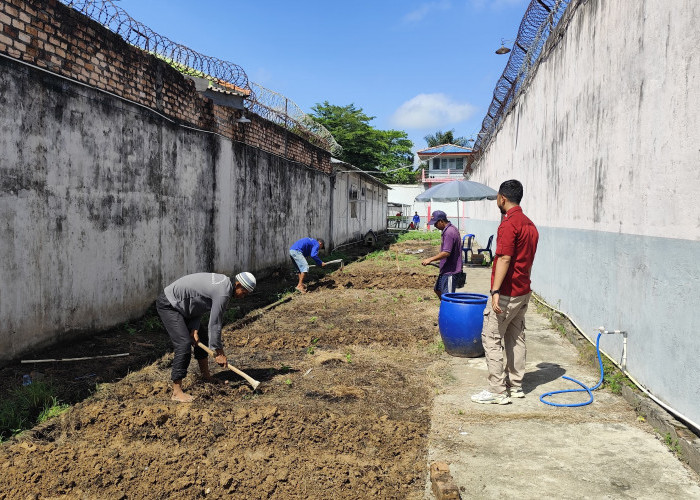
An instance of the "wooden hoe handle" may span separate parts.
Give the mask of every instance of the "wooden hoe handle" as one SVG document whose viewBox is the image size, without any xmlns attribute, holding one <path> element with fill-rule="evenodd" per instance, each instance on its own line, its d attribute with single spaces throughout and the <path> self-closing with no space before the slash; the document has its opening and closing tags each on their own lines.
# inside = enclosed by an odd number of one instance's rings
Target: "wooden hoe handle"
<svg viewBox="0 0 700 500">
<path fill-rule="evenodd" d="M 251 385 L 254 391 L 259 385 L 260 383 L 242 371 L 238 369 L 229 363 L 227 363 L 228 368 L 232 371 L 239 375 L 243 378 Z M 203 349 L 211 356 L 215 358 L 216 354 L 210 349 L 202 343 L 198 341 L 198 346 Z"/>
</svg>

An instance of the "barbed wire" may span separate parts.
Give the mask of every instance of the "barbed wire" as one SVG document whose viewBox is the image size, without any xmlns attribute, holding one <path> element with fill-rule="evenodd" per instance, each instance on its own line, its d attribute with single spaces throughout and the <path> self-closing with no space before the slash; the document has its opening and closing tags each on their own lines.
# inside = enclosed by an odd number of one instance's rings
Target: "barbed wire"
<svg viewBox="0 0 700 500">
<path fill-rule="evenodd" d="M 570 0 L 531 0 L 522 20 L 507 64 L 493 92 L 493 98 L 473 146 L 474 151 L 478 153 L 484 150 L 492 138 L 499 125 L 512 106 L 519 94 L 532 69 L 540 56 L 545 43 L 553 30 L 560 20 Z"/>
<path fill-rule="evenodd" d="M 301 136 L 337 156 L 342 150 L 341 146 L 337 143 L 330 132 L 322 125 L 305 113 L 301 109 L 295 102 L 283 95 L 268 89 L 254 82 L 250 82 L 252 91 L 250 98 L 246 102 L 246 107 L 254 113 L 268 120 L 276 123 Z"/>
<path fill-rule="evenodd" d="M 59 0 L 64 4 L 85 15 L 123 38 L 126 42 L 163 60 L 182 73 L 207 79 L 216 84 L 229 89 L 232 86 L 246 97 L 245 106 L 252 112 L 289 130 L 293 133 L 320 147 L 337 155 L 342 149 L 328 130 L 305 113 L 291 100 L 256 83 L 250 82 L 242 67 L 233 63 L 202 54 L 175 42 L 155 32 L 140 22 L 135 20 L 122 8 L 114 4 L 114 0 Z"/>
<path fill-rule="evenodd" d="M 59 0 L 64 4 L 78 11 L 109 29 L 123 38 L 126 42 L 147 52 L 159 55 L 168 62 L 172 62 L 200 73 L 208 77 L 230 83 L 245 93 L 250 92 L 248 78 L 242 67 L 233 63 L 199 53 L 183 45 L 177 43 L 155 32 L 140 22 L 135 20 L 124 10 L 114 4 L 112 0 Z"/>
</svg>

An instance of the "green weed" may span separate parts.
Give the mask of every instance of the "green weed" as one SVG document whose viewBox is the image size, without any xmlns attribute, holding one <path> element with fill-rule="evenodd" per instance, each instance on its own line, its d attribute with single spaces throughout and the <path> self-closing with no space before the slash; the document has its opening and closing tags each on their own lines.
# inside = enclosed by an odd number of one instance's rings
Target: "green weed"
<svg viewBox="0 0 700 500">
<path fill-rule="evenodd" d="M 54 393 L 54 389 L 48 383 L 37 381 L 29 385 L 17 387 L 10 390 L 8 396 L 0 402 L 0 440 L 6 439 L 12 436 L 65 411 L 69 407 L 59 403 Z"/>
<path fill-rule="evenodd" d="M 42 423 L 49 419 L 59 415 L 69 409 L 70 405 L 58 403 L 57 399 L 53 396 L 51 406 L 44 409 L 39 415 L 37 419 L 37 423 Z"/>
<path fill-rule="evenodd" d="M 441 232 L 436 230 L 437 231 L 424 232 L 426 231 L 406 233 L 402 234 L 398 237 L 396 242 L 399 243 L 409 241 L 426 241 L 439 242 L 441 239 Z"/>
<path fill-rule="evenodd" d="M 311 341 L 311 345 L 307 347 L 307 354 L 313 355 L 315 353 L 315 349 L 320 339 L 318 338 L 313 338 Z"/>
<path fill-rule="evenodd" d="M 445 352 L 445 348 L 444 343 L 441 339 L 437 341 L 432 343 L 428 345 L 428 352 L 432 353 L 433 354 L 440 354 L 444 352 Z"/>
<path fill-rule="evenodd" d="M 163 329 L 162 322 L 158 316 L 149 316 L 144 319 L 143 325 L 145 330 L 151 332 L 155 331 L 159 331 Z"/>
<path fill-rule="evenodd" d="M 664 441 L 668 448 L 677 455 L 681 455 L 682 451 L 681 447 L 680 447 L 678 439 L 674 439 L 668 431 L 664 436 Z"/>
</svg>

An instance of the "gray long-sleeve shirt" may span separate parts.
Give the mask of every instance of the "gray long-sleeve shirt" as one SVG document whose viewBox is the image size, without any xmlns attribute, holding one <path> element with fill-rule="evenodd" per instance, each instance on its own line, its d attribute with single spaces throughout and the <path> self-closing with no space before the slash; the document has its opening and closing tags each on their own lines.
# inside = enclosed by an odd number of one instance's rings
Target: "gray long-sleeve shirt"
<svg viewBox="0 0 700 500">
<path fill-rule="evenodd" d="M 209 329 L 209 349 L 222 349 L 221 334 L 223 319 L 227 304 L 234 291 L 230 278 L 222 274 L 212 273 L 195 273 L 183 277 L 168 285 L 164 290 L 165 295 L 172 306 L 186 318 L 196 320 L 195 326 L 189 325 L 194 328 L 199 329 L 199 321 L 202 315 L 210 310 Z"/>
</svg>

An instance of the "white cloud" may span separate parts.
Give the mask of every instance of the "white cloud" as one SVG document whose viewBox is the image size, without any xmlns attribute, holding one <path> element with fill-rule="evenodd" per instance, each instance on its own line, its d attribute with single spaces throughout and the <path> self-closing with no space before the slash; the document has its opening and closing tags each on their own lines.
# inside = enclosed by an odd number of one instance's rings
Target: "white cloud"
<svg viewBox="0 0 700 500">
<path fill-rule="evenodd" d="M 406 14 L 401 20 L 405 23 L 417 23 L 421 21 L 431 13 L 431 12 L 439 10 L 448 10 L 451 8 L 451 4 L 449 0 L 442 0 L 422 4 L 416 9 Z"/>
<path fill-rule="evenodd" d="M 475 112 L 476 108 L 468 103 L 459 103 L 440 93 L 420 94 L 401 104 L 391 117 L 393 125 L 403 128 L 422 128 L 443 127 L 463 121 L 471 117 Z"/>
</svg>

